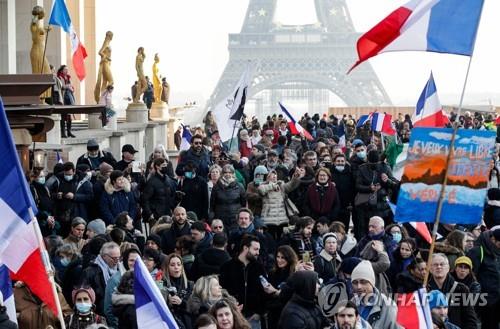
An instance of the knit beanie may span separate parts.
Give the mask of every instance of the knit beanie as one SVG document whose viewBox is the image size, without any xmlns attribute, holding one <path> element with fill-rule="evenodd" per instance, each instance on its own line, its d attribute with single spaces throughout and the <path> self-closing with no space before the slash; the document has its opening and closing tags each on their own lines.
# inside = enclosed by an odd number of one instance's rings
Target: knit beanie
<svg viewBox="0 0 500 329">
<path fill-rule="evenodd" d="M 71 227 L 75 227 L 79 225 L 84 225 L 85 227 L 86 223 L 86 222 L 83 218 L 79 217 L 75 217 L 73 219 L 72 218 Z"/>
<path fill-rule="evenodd" d="M 147 237 L 146 242 L 149 241 L 153 241 L 157 246 L 161 248 L 161 237 L 159 235 L 152 233 Z"/>
<path fill-rule="evenodd" d="M 90 287 L 81 287 L 79 288 L 75 288 L 72 292 L 72 300 L 74 305 L 75 303 L 77 294 L 82 291 L 87 292 L 91 300 L 92 304 L 94 305 L 96 296 L 95 295 L 95 291 Z"/>
<path fill-rule="evenodd" d="M 323 243 L 323 247 L 326 243 L 327 239 L 332 238 L 333 238 L 337 241 L 338 240 L 336 235 L 334 233 L 330 232 L 325 234 L 324 234 L 322 238 Z"/>
<path fill-rule="evenodd" d="M 106 162 L 102 162 L 99 166 L 99 171 L 102 175 L 106 175 L 110 174 L 113 170 L 113 167 L 107 163 Z"/>
<path fill-rule="evenodd" d="M 367 280 L 374 288 L 375 286 L 375 276 L 373 268 L 370 262 L 365 260 L 363 260 L 355 267 L 351 275 L 351 281 L 360 280 Z"/>
<path fill-rule="evenodd" d="M 428 295 L 429 307 L 431 310 L 438 307 L 448 307 L 448 303 L 446 298 L 445 296 L 441 291 L 437 290 L 431 290 Z"/>
<path fill-rule="evenodd" d="M 88 223 L 87 228 L 88 229 L 89 229 L 96 233 L 96 235 L 103 234 L 107 233 L 106 232 L 106 226 L 103 220 L 101 219 L 95 219 Z"/>
<path fill-rule="evenodd" d="M 268 173 L 268 171 L 266 167 L 262 165 L 260 165 L 256 167 L 254 171 L 254 176 L 253 176 L 255 180 L 255 176 L 259 174 L 263 175 L 267 175 Z"/>
</svg>

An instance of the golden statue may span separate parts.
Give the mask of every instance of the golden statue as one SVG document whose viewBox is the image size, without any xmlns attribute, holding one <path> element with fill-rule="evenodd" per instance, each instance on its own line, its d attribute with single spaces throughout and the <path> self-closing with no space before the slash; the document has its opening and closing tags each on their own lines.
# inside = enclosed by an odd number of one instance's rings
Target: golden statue
<svg viewBox="0 0 500 329">
<path fill-rule="evenodd" d="M 160 59 L 158 53 L 156 53 L 154 57 L 154 63 L 152 68 L 152 72 L 153 72 L 152 78 L 154 93 L 154 102 L 156 103 L 160 103 L 161 101 L 162 89 L 161 79 L 159 73 L 159 69 L 158 65 L 160 61 Z"/>
<path fill-rule="evenodd" d="M 98 72 L 97 79 L 94 91 L 94 98 L 97 104 L 99 103 L 101 95 L 107 87 L 114 84 L 113 76 L 111 70 L 111 50 L 110 43 L 113 37 L 113 33 L 110 31 L 106 31 L 106 36 L 101 48 L 98 53 L 100 55 L 101 59 Z"/>
<path fill-rule="evenodd" d="M 136 59 L 136 64 L 135 64 L 137 75 L 138 80 L 137 87 L 137 91 L 134 99 L 133 100 L 134 103 L 139 103 L 141 95 L 143 94 L 147 87 L 147 82 L 144 73 L 144 72 L 143 66 L 146 55 L 145 57 L 144 47 L 140 47 L 137 54 Z"/>
<path fill-rule="evenodd" d="M 32 15 L 33 15 L 30 28 L 32 36 L 32 45 L 30 53 L 30 57 L 32 69 L 32 74 L 51 74 L 51 72 L 47 58 L 44 56 L 44 52 L 47 32 L 50 30 L 50 27 L 43 27 L 43 19 L 45 15 L 43 7 L 39 6 L 35 6 L 32 11 Z M 51 97 L 51 93 L 50 89 L 39 96 L 43 99 L 46 98 Z"/>
</svg>

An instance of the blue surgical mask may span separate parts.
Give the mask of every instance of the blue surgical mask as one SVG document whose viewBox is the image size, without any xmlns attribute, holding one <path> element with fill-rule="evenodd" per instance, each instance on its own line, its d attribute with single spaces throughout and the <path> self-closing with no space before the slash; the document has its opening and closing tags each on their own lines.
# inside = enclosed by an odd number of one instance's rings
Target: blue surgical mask
<svg viewBox="0 0 500 329">
<path fill-rule="evenodd" d="M 92 304 L 88 303 L 87 303 L 81 302 L 83 303 L 77 303 L 75 304 L 77 311 L 84 314 L 89 313 L 92 307 Z"/>
<path fill-rule="evenodd" d="M 367 154 L 366 151 L 362 151 L 357 153 L 357 157 L 363 160 L 366 159 Z"/>
<path fill-rule="evenodd" d="M 261 178 L 255 178 L 254 181 L 255 185 L 260 185 L 263 181 L 263 179 Z"/>
<path fill-rule="evenodd" d="M 400 242 L 402 238 L 402 234 L 398 232 L 394 233 L 392 233 L 393 241 L 396 241 L 394 242 L 398 243 Z"/>
<path fill-rule="evenodd" d="M 184 176 L 186 177 L 184 178 L 191 179 L 195 177 L 195 174 L 192 172 L 185 172 Z"/>
<path fill-rule="evenodd" d="M 73 177 L 73 175 L 64 175 L 64 179 L 67 181 L 71 181 Z"/>
<path fill-rule="evenodd" d="M 60 262 L 63 267 L 67 267 L 71 261 L 69 258 L 62 258 L 61 257 Z"/>
<path fill-rule="evenodd" d="M 39 177 L 36 179 L 36 183 L 37 182 L 43 185 L 44 183 L 45 185 L 46 178 L 45 180 L 45 176 L 41 176 L 43 177 Z"/>
<path fill-rule="evenodd" d="M 344 171 L 345 167 L 346 166 L 335 166 L 335 169 L 340 172 Z"/>
</svg>

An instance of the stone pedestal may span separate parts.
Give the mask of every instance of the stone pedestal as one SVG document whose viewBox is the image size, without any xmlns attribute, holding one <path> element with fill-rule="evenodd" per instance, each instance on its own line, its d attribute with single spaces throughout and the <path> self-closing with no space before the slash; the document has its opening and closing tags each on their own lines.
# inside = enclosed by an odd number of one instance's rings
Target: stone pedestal
<svg viewBox="0 0 500 329">
<path fill-rule="evenodd" d="M 148 110 L 145 104 L 143 103 L 129 103 L 129 104 L 126 110 L 126 121 L 132 123 L 132 122 L 137 123 L 148 123 Z"/>
<path fill-rule="evenodd" d="M 152 119 L 163 120 L 168 120 L 169 118 L 169 107 L 167 103 L 163 102 L 158 103 L 154 102 L 152 106 L 151 111 L 151 115 L 150 115 Z"/>
<path fill-rule="evenodd" d="M 176 149 L 174 141 L 174 136 L 175 130 L 177 127 L 175 126 L 176 120 L 172 118 L 170 118 L 167 122 L 167 149 L 170 150 L 174 150 Z"/>
<path fill-rule="evenodd" d="M 88 115 L 88 125 L 89 129 L 101 129 L 102 127 L 102 121 L 100 118 L 101 113 L 91 113 L 89 114 Z"/>
<path fill-rule="evenodd" d="M 54 121 L 54 126 L 51 130 L 46 133 L 46 143 L 51 144 L 60 144 L 61 142 L 61 132 L 60 127 L 61 115 L 57 114 L 53 114 L 47 117 Z"/>
</svg>

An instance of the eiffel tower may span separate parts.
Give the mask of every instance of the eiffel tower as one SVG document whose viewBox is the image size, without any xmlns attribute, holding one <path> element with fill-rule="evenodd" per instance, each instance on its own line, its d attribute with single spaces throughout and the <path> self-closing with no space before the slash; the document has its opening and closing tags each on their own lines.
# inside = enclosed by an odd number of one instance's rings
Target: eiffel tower
<svg viewBox="0 0 500 329">
<path fill-rule="evenodd" d="M 347 71 L 356 60 L 355 44 L 360 35 L 355 30 L 345 0 L 314 0 L 318 22 L 314 24 L 300 25 L 284 25 L 273 21 L 277 0 L 250 0 L 241 32 L 237 34 L 229 34 L 229 60 L 213 93 L 208 101 L 206 110 L 211 110 L 221 101 L 231 93 L 247 64 L 248 60 L 257 61 L 259 65 L 254 76 L 248 97 L 254 100 L 258 118 L 276 112 L 277 101 L 291 99 L 304 99 L 308 101 L 309 112 L 326 112 L 329 106 L 329 92 L 335 93 L 347 106 L 370 106 L 391 105 L 390 99 L 370 64 L 366 62 L 347 75 Z M 254 98 L 259 93 L 265 97 Z"/>
</svg>

